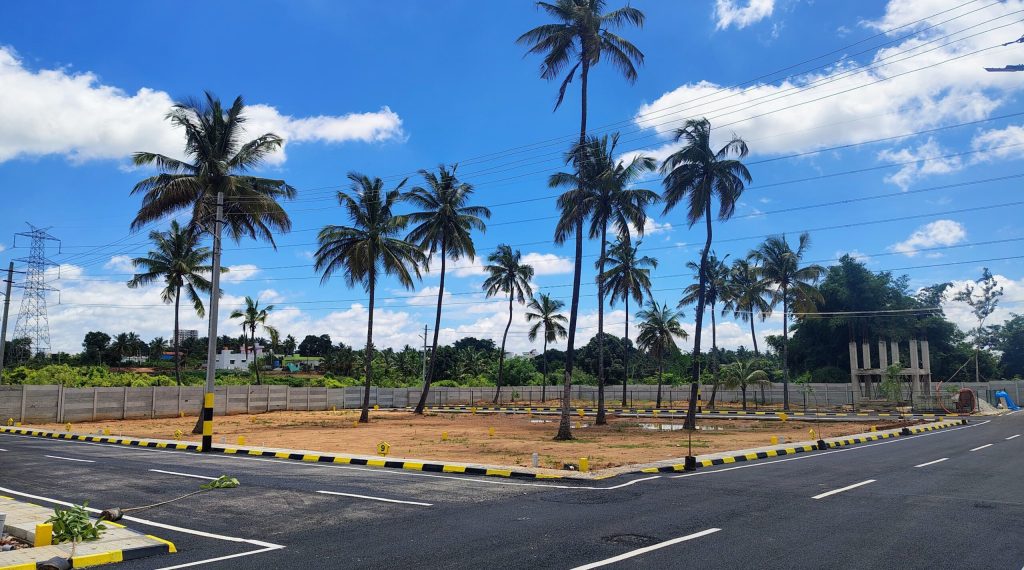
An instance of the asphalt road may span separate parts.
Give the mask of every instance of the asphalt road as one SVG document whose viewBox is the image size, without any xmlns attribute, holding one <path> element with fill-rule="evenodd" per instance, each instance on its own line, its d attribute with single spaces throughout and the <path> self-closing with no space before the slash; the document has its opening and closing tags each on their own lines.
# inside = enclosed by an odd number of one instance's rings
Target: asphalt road
<svg viewBox="0 0 1024 570">
<path fill-rule="evenodd" d="M 127 526 L 174 541 L 179 553 L 119 564 L 117 568 L 291 568 L 295 567 L 420 568 L 581 568 L 964 568 L 1020 570 L 1024 565 L 1024 413 L 973 421 L 967 426 L 827 451 L 705 469 L 681 475 L 627 476 L 589 484 L 529 482 L 253 458 L 189 453 L 0 435 L 0 493 L 35 502 L 88 500 L 93 507 L 144 505 L 190 492 L 207 478 L 228 474 L 240 479 L 241 488 L 206 492 L 189 499 L 135 514 Z"/>
</svg>

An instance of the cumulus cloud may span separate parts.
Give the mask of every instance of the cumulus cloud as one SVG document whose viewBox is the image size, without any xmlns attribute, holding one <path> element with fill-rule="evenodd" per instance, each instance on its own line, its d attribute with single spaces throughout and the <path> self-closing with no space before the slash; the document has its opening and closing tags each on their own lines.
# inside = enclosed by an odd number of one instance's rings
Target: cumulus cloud
<svg viewBox="0 0 1024 570">
<path fill-rule="evenodd" d="M 961 169 L 964 165 L 959 157 L 949 156 L 952 152 L 941 147 L 937 141 L 930 137 L 926 142 L 914 148 L 891 149 L 883 150 L 878 154 L 878 158 L 884 162 L 905 163 L 898 171 L 885 177 L 884 181 L 895 185 L 905 192 L 914 181 L 928 175 L 950 173 Z"/>
<path fill-rule="evenodd" d="M 659 222 L 651 217 L 646 217 L 643 229 L 643 236 L 651 236 L 659 234 L 672 232 L 673 228 L 672 224 L 668 222 Z M 639 233 L 636 228 L 631 223 L 628 230 L 632 237 L 638 237 Z"/>
<path fill-rule="evenodd" d="M 1024 126 L 1018 125 L 1010 125 L 1003 129 L 992 129 L 981 132 L 972 139 L 972 149 L 986 152 L 974 156 L 977 162 L 988 161 L 994 159 L 1017 159 L 1024 158 Z"/>
<path fill-rule="evenodd" d="M 11 48 L 0 46 L 0 82 L 4 87 L 0 92 L 0 163 L 19 157 L 62 155 L 75 163 L 101 159 L 123 160 L 134 152 L 145 150 L 176 156 L 182 153 L 182 133 L 172 127 L 164 117 L 174 102 L 167 92 L 144 87 L 133 94 L 103 82 L 92 72 L 73 73 L 65 68 L 30 70 Z M 287 143 L 312 142 L 377 142 L 404 138 L 401 118 L 385 105 L 375 112 L 353 113 L 335 116 L 293 117 L 265 104 L 249 105 L 246 128 L 251 136 L 273 132 L 285 138 Z M 268 159 L 271 164 L 278 164 L 286 160 L 283 149 Z"/>
<path fill-rule="evenodd" d="M 1011 313 L 1022 313 L 1024 304 L 1024 278 L 1015 280 L 1000 274 L 994 274 L 994 278 L 998 286 L 1002 287 L 1004 292 L 995 311 L 985 321 L 985 326 L 999 324 L 1010 318 Z M 951 287 L 947 292 L 947 300 L 941 304 L 947 318 L 958 325 L 961 330 L 968 331 L 977 327 L 977 320 L 969 306 L 965 303 L 950 300 L 957 291 L 961 291 L 967 283 L 972 282 L 967 280 L 954 280 Z"/>
<path fill-rule="evenodd" d="M 919 227 L 905 240 L 894 244 L 889 247 L 890 250 L 912 257 L 916 256 L 921 248 L 929 248 L 939 246 L 948 246 L 963 242 L 967 236 L 966 230 L 962 224 L 952 220 L 938 220 Z"/>
<path fill-rule="evenodd" d="M 637 126 L 653 130 L 665 140 L 688 118 L 705 117 L 713 122 L 713 144 L 717 147 L 735 133 L 747 140 L 752 153 L 766 155 L 799 152 L 905 134 L 946 124 L 987 118 L 1024 90 L 1024 84 L 1006 74 L 986 73 L 980 70 L 984 60 L 977 57 L 953 58 L 1004 42 L 1021 29 L 986 30 L 1012 22 L 1016 11 L 1024 9 L 1024 0 L 1008 0 L 976 14 L 970 14 L 946 23 L 939 22 L 967 12 L 968 8 L 926 20 L 924 24 L 936 27 L 875 52 L 867 62 L 842 61 L 824 69 L 772 83 L 758 83 L 745 88 L 730 88 L 706 80 L 685 84 L 640 107 L 634 119 Z M 902 24 L 941 10 L 934 3 L 909 0 L 890 0 L 885 16 L 876 25 Z M 679 147 L 673 142 L 668 142 L 644 152 L 660 160 Z M 978 25 L 974 29 L 934 43 L 928 41 Z M 998 17 L 1002 19 L 986 24 L 981 22 Z"/>
<path fill-rule="evenodd" d="M 2 252 L 6 250 L 6 246 L 2 243 L 0 243 L 0 252 Z"/>
<path fill-rule="evenodd" d="M 741 29 L 770 16 L 773 12 L 775 0 L 737 0 L 716 0 L 714 14 L 717 29 L 721 30 L 732 26 Z"/>
<path fill-rule="evenodd" d="M 256 264 L 240 264 L 238 265 L 232 265 L 227 267 L 228 271 L 222 274 L 221 279 L 221 283 L 236 283 L 249 280 L 262 271 Z"/>
<path fill-rule="evenodd" d="M 573 272 L 573 263 L 570 259 L 550 253 L 543 253 L 531 252 L 523 255 L 522 259 L 522 263 L 533 266 L 535 276 L 564 274 Z"/>
<path fill-rule="evenodd" d="M 103 267 L 106 269 L 112 270 L 123 273 L 133 273 L 135 270 L 135 266 L 130 256 L 124 255 L 117 255 L 112 257 L 109 261 L 105 263 Z"/>
</svg>

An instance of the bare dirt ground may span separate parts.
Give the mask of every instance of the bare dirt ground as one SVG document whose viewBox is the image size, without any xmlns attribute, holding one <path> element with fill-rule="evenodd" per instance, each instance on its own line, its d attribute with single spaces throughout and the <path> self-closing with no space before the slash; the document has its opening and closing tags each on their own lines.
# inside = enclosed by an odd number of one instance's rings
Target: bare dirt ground
<svg viewBox="0 0 1024 570">
<path fill-rule="evenodd" d="M 371 423 L 354 426 L 358 411 L 280 412 L 252 415 L 219 416 L 215 418 L 215 444 L 236 444 L 243 435 L 247 445 L 366 455 L 375 455 L 378 442 L 389 442 L 391 457 L 521 466 L 530 467 L 533 453 L 538 453 L 540 467 L 561 469 L 565 463 L 577 463 L 581 457 L 588 457 L 592 469 L 676 458 L 687 455 L 687 432 L 679 429 L 683 420 L 610 418 L 607 426 L 594 426 L 592 417 L 573 419 L 575 440 L 561 443 L 552 440 L 557 428 L 558 416 L 495 414 L 431 414 L 421 417 L 405 411 L 371 411 Z M 798 441 L 869 432 L 871 424 L 848 422 L 838 423 L 753 420 L 699 420 L 700 431 L 693 433 L 693 455 L 770 445 L 772 436 Z M 197 441 L 201 438 L 192 435 L 195 417 L 163 419 L 114 420 L 74 424 L 73 432 L 101 433 L 107 427 L 112 435 L 174 440 L 176 430 L 182 431 L 182 440 Z M 50 424 L 37 427 L 63 431 L 64 425 Z M 878 423 L 878 430 L 890 427 Z"/>
</svg>

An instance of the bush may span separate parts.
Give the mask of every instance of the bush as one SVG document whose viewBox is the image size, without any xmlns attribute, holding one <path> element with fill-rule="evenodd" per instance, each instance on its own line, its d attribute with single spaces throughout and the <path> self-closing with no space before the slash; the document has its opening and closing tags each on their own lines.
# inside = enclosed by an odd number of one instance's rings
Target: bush
<svg viewBox="0 0 1024 570">
<path fill-rule="evenodd" d="M 825 366 L 814 370 L 811 374 L 813 382 L 822 383 L 844 383 L 850 381 L 850 377 L 849 372 L 834 366 Z"/>
</svg>

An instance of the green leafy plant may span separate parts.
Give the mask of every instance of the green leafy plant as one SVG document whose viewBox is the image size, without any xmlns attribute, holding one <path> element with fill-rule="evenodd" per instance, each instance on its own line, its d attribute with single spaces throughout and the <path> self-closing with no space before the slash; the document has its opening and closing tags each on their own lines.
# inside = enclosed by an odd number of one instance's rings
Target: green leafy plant
<svg viewBox="0 0 1024 570">
<path fill-rule="evenodd" d="M 73 505 L 68 508 L 56 507 L 53 515 L 45 521 L 53 525 L 53 539 L 55 543 L 72 542 L 71 556 L 73 556 L 78 543 L 98 539 L 107 528 L 100 521 L 92 522 L 87 511 L 88 500 L 81 505 Z"/>
<path fill-rule="evenodd" d="M 888 366 L 886 369 L 884 377 L 880 387 L 882 394 L 889 400 L 897 402 L 902 398 L 902 389 L 900 375 L 902 371 L 902 367 L 899 363 Z"/>
<path fill-rule="evenodd" d="M 235 488 L 240 485 L 238 479 L 236 478 L 223 475 L 208 483 L 200 485 L 201 490 L 229 488 Z"/>
</svg>

